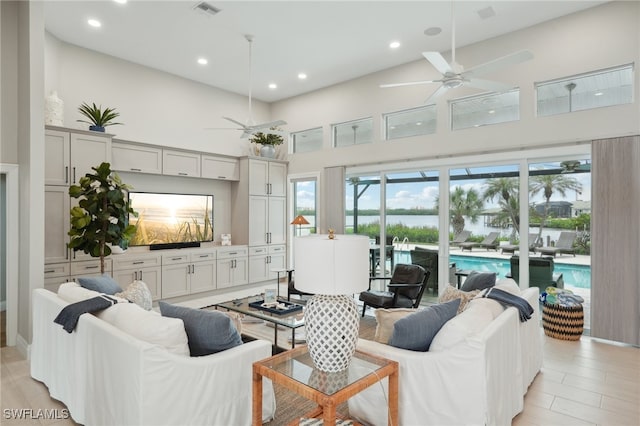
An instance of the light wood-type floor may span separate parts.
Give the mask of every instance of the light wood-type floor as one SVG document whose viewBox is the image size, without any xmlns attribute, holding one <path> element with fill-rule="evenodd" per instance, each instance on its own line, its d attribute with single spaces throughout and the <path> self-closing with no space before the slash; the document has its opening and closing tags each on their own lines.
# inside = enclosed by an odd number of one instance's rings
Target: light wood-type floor
<svg viewBox="0 0 640 426">
<path fill-rule="evenodd" d="M 514 419 L 513 424 L 519 426 L 539 425 L 543 426 L 556 425 L 640 425 L 640 348 L 612 344 L 586 337 L 577 342 L 561 341 L 544 336 L 544 365 L 525 397 L 525 410 Z M 58 417 L 64 417 L 64 405 L 50 398 L 44 385 L 30 378 L 28 362 L 12 347 L 5 347 L 0 350 L 1 358 L 1 381 L 0 396 L 2 408 L 0 423 L 4 425 L 54 425 L 58 426 L 75 424 L 72 420 L 58 419 L 15 420 L 7 418 L 8 409 L 33 409 L 33 413 L 37 415 L 37 409 L 58 409 Z"/>
</svg>

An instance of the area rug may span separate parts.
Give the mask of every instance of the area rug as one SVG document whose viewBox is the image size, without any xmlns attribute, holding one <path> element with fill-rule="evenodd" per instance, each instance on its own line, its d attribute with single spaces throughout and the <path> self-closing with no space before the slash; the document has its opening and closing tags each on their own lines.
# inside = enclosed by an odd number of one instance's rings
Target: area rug
<svg viewBox="0 0 640 426">
<path fill-rule="evenodd" d="M 278 385 L 274 385 L 276 400 L 276 412 L 274 420 L 264 424 L 268 426 L 278 426 L 288 424 L 294 420 L 298 419 L 308 412 L 315 408 L 315 403 L 297 395 L 293 392 Z M 375 334 L 376 322 L 375 318 L 370 316 L 366 316 L 360 320 L 359 337 L 368 340 L 372 340 Z M 346 402 L 337 407 L 337 414 L 348 417 L 348 407 Z"/>
</svg>

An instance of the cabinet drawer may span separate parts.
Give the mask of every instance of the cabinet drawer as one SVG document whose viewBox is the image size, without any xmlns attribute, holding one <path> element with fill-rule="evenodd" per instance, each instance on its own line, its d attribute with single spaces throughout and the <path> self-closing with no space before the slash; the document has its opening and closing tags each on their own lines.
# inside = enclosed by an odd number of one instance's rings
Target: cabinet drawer
<svg viewBox="0 0 640 426">
<path fill-rule="evenodd" d="M 190 256 L 190 261 L 192 262 L 196 262 L 210 260 L 215 260 L 216 258 L 216 253 L 214 252 L 207 252 L 205 253 L 191 253 Z"/>
<path fill-rule="evenodd" d="M 118 270 L 135 269 L 145 267 L 161 266 L 161 255 L 149 256 L 129 257 L 127 254 L 119 256 L 113 260 L 113 264 L 114 270 Z"/>
<path fill-rule="evenodd" d="M 239 247 L 239 248 L 224 250 L 219 250 L 217 254 L 217 258 L 220 259 L 231 258 L 238 257 L 247 256 L 248 250 L 246 247 Z"/>
<path fill-rule="evenodd" d="M 268 253 L 271 254 L 282 254 L 286 252 L 286 246 L 282 245 L 277 245 L 275 246 L 269 246 L 268 249 Z"/>
<path fill-rule="evenodd" d="M 67 263 L 51 264 L 45 264 L 44 269 L 44 277 L 46 281 L 49 277 L 53 277 L 70 276 L 70 265 L 68 261 Z"/>
<path fill-rule="evenodd" d="M 252 256 L 260 255 L 264 255 L 268 254 L 269 250 L 267 246 L 262 246 L 258 247 L 251 247 L 249 250 L 249 255 Z"/>
<path fill-rule="evenodd" d="M 167 265 L 185 263 L 189 262 L 189 255 L 187 254 L 176 254 L 172 255 L 168 254 L 162 256 L 162 263 L 163 265 Z"/>
<path fill-rule="evenodd" d="M 100 260 L 90 260 L 92 261 L 71 262 L 71 275 L 100 274 Z M 112 264 L 111 259 L 105 259 L 105 273 L 112 271 Z"/>
</svg>

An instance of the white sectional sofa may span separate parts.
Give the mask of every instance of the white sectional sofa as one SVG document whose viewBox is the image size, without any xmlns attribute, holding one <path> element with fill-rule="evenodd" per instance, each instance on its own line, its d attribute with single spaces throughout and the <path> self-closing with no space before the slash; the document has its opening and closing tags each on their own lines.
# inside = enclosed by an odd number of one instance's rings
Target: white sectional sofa
<svg viewBox="0 0 640 426">
<path fill-rule="evenodd" d="M 399 423 L 403 426 L 434 425 L 510 425 L 513 417 L 523 410 L 524 395 L 542 366 L 542 341 L 539 317 L 538 288 L 533 287 L 519 293 L 535 309 L 531 319 L 523 323 L 519 321 L 518 310 L 513 307 L 506 309 L 488 306 L 497 302 L 486 299 L 471 301 L 465 310 L 445 324 L 433 340 L 432 347 L 428 352 L 417 352 L 398 348 L 377 342 L 359 339 L 358 349 L 385 357 L 399 362 Z M 349 400 L 349 412 L 355 418 L 369 425 L 387 425 L 387 384 L 384 380 L 381 385 L 372 386 Z M 452 333 L 467 333 L 464 338 L 453 338 Z M 447 347 L 446 340 L 452 345 Z"/>
<path fill-rule="evenodd" d="M 133 304 L 117 304 L 102 312 L 110 312 L 108 321 L 92 314 L 81 314 L 76 329 L 69 334 L 53 320 L 68 303 L 56 294 L 44 289 L 36 289 L 33 294 L 33 341 L 31 347 L 31 376 L 48 386 L 51 397 L 63 402 L 76 422 L 86 425 L 251 425 L 252 385 L 252 362 L 271 356 L 271 343 L 259 339 L 207 356 L 189 357 L 186 337 L 180 335 L 180 319 L 162 317 L 154 311 L 145 311 Z M 173 336 L 174 342 L 164 346 L 158 341 L 150 343 L 130 334 L 132 327 L 155 328 L 160 338 Z M 275 411 L 275 400 L 272 383 L 263 380 L 263 422 L 273 418 Z"/>
</svg>

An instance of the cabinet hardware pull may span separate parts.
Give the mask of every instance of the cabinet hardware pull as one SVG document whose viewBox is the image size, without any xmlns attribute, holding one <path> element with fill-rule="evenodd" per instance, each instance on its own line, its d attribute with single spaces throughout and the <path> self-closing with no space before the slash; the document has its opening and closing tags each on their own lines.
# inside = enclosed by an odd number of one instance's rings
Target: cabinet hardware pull
<svg viewBox="0 0 640 426">
<path fill-rule="evenodd" d="M 200 258 L 205 258 L 209 256 L 210 255 L 207 254 L 203 255 L 199 255 Z"/>
<path fill-rule="evenodd" d="M 182 172 L 178 172 L 178 175 L 183 176 L 188 176 L 188 173 Z"/>
<path fill-rule="evenodd" d="M 131 263 L 135 265 L 139 264 L 143 264 L 145 262 L 143 261 L 135 261 Z"/>
<path fill-rule="evenodd" d="M 177 261 L 183 259 L 180 257 L 175 257 L 170 260 L 172 260 Z"/>
<path fill-rule="evenodd" d="M 132 168 L 129 170 L 134 171 L 140 171 L 138 172 L 142 171 L 140 168 Z"/>
<path fill-rule="evenodd" d="M 142 270 L 138 271 L 140 272 L 140 276 L 139 280 L 142 280 L 143 274 Z"/>
<path fill-rule="evenodd" d="M 236 252 L 230 252 L 227 254 L 231 255 L 235 255 L 238 253 Z"/>
<path fill-rule="evenodd" d="M 218 176 L 218 179 L 226 179 L 226 176 Z"/>
<path fill-rule="evenodd" d="M 55 269 L 51 269 L 53 270 L 46 270 L 44 271 L 45 275 L 47 273 L 54 273 L 55 271 Z"/>
<path fill-rule="evenodd" d="M 134 280 L 138 280 L 137 274 L 138 276 L 138 271 L 134 271 Z"/>
<path fill-rule="evenodd" d="M 67 166 L 65 166 L 65 183 L 69 183 L 69 167 Z"/>
<path fill-rule="evenodd" d="M 76 167 L 74 167 L 72 168 L 73 172 L 73 182 L 75 185 L 76 181 Z"/>
<path fill-rule="evenodd" d="M 85 269 L 95 269 L 99 267 L 100 266 L 97 265 L 93 266 L 85 266 Z"/>
</svg>

